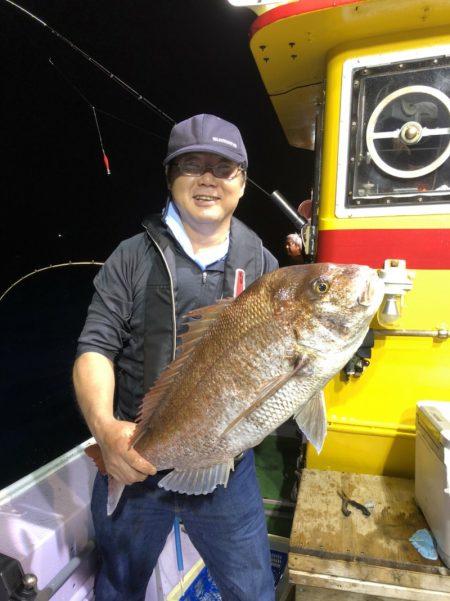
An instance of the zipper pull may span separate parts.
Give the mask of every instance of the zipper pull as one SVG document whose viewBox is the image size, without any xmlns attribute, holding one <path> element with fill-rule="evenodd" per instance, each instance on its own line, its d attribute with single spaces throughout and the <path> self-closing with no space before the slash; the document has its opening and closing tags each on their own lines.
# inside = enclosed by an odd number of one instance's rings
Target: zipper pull
<svg viewBox="0 0 450 601">
<path fill-rule="evenodd" d="M 243 269 L 239 268 L 235 270 L 234 295 L 234 297 L 236 297 L 244 290 L 246 285 L 245 278 L 245 272 Z"/>
</svg>

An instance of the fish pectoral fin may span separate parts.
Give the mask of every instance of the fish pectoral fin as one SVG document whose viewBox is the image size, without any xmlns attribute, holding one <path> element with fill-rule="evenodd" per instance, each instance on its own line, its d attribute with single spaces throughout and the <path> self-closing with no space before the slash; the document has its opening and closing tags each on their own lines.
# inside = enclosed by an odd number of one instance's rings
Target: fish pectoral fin
<svg viewBox="0 0 450 601">
<path fill-rule="evenodd" d="M 285 384 L 304 367 L 307 361 L 306 357 L 302 356 L 298 356 L 295 361 L 292 370 L 280 375 L 265 381 L 259 389 L 255 401 L 241 413 L 229 424 L 221 435 L 220 438 L 224 436 L 241 421 L 261 406 L 266 400 L 272 396 Z"/>
<path fill-rule="evenodd" d="M 173 470 L 158 482 L 158 486 L 166 490 L 181 493 L 196 495 L 202 495 L 211 493 L 218 485 L 227 486 L 230 471 L 234 470 L 234 459 L 230 459 L 223 463 L 207 467 L 185 469 L 181 470 L 175 469 Z"/>
<path fill-rule="evenodd" d="M 294 415 L 295 421 L 300 429 L 315 448 L 318 454 L 321 450 L 327 433 L 327 425 L 325 401 L 323 390 L 317 393 L 305 403 L 302 404 Z"/>
<path fill-rule="evenodd" d="M 258 402 L 261 404 L 270 397 L 272 396 L 285 384 L 294 376 L 298 374 L 305 366 L 307 363 L 307 355 L 297 355 L 295 359 L 291 370 L 281 375 L 264 382 L 258 391 Z"/>
</svg>

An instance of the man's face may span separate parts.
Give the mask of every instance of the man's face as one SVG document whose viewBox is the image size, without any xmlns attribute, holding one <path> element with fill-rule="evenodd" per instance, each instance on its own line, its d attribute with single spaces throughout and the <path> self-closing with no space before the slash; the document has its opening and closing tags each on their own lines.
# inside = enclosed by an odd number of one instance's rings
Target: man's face
<svg viewBox="0 0 450 601">
<path fill-rule="evenodd" d="M 301 248 L 297 243 L 292 240 L 288 238 L 286 241 L 285 246 L 288 255 L 292 257 L 296 257 L 301 255 Z"/>
<path fill-rule="evenodd" d="M 174 159 L 170 172 L 170 179 L 168 186 L 181 216 L 182 221 L 195 229 L 202 228 L 211 229 L 211 226 L 228 230 L 231 218 L 244 192 L 245 184 L 245 175 L 240 171 L 231 179 L 217 177 L 212 173 L 211 169 L 228 171 L 236 171 L 232 168 L 239 166 L 235 163 L 215 154 L 199 152 L 200 153 L 188 153 Z M 195 166 L 207 166 L 208 170 L 201 175 L 183 175 L 181 164 L 185 166 L 191 164 Z M 175 165 L 180 162 L 180 169 Z"/>
</svg>

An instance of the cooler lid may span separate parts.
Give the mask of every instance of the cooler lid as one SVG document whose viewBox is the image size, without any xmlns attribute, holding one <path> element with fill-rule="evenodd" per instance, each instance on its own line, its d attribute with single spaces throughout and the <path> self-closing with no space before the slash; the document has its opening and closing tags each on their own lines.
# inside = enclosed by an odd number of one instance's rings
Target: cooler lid
<svg viewBox="0 0 450 601">
<path fill-rule="evenodd" d="M 419 401 L 416 406 L 417 426 L 421 427 L 425 430 L 437 441 L 445 446 L 449 446 L 450 440 L 450 401 Z"/>
</svg>

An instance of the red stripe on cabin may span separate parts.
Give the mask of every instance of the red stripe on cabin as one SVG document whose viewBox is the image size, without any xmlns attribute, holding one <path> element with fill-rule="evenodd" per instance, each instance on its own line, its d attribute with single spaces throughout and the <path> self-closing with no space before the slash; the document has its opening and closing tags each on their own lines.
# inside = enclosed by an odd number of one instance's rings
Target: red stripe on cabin
<svg viewBox="0 0 450 601">
<path fill-rule="evenodd" d="M 296 15 L 328 9 L 335 8 L 339 6 L 355 4 L 367 1 L 365 0 L 303 0 L 301 1 L 287 4 L 270 10 L 260 15 L 252 24 L 250 30 L 250 38 L 258 31 L 267 26 L 277 21 Z"/>
<path fill-rule="evenodd" d="M 382 268 L 385 259 L 404 259 L 408 269 L 450 269 L 450 229 L 429 229 L 425 230 L 415 229 L 375 229 L 371 230 L 323 230 L 319 232 L 317 262 L 351 263 L 365 264 L 375 268 Z"/>
</svg>

